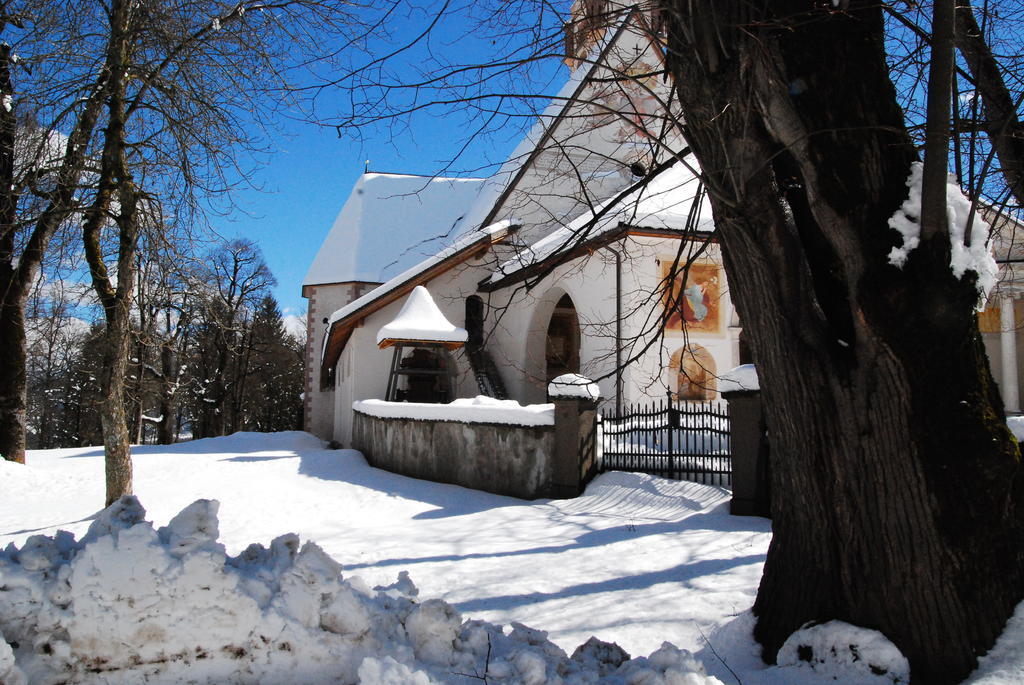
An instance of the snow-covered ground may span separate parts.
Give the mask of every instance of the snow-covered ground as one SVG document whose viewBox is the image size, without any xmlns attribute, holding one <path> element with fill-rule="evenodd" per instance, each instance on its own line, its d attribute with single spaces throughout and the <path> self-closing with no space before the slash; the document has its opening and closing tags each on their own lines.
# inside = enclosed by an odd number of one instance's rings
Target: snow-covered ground
<svg viewBox="0 0 1024 685">
<path fill-rule="evenodd" d="M 601 475 L 579 499 L 530 502 L 402 477 L 369 467 L 356 451 L 325 449 L 320 441 L 304 433 L 250 434 L 135 450 L 135 491 L 152 526 L 138 524 L 140 512 L 129 506 L 95 521 L 104 494 L 101 448 L 30 452 L 27 467 L 0 461 L 0 554 L 0 631 L 19 611 L 8 598 L 21 591 L 20 629 L 47 640 L 10 651 L 0 639 L 0 683 L 17 682 L 11 656 L 38 682 L 50 682 L 44 669 L 93 641 L 94 667 L 76 670 L 74 683 L 187 682 L 318 682 L 314 676 L 369 683 L 481 682 L 475 675 L 490 667 L 488 682 L 599 682 L 706 683 L 699 667 L 723 683 L 766 684 L 829 682 L 894 682 L 838 662 L 816 674 L 805 664 L 765 669 L 750 636 L 752 603 L 770 536 L 766 519 L 728 516 L 728 492 L 720 488 L 623 473 Z M 1019 655 L 1024 641 L 1024 616 L 1018 615 L 991 659 L 981 665 L 985 685 L 1024 681 Z M 595 643 L 571 660 L 567 656 L 592 636 L 619 645 L 637 659 L 619 666 L 622 657 Z M 800 638 L 820 645 L 856 634 L 854 627 L 841 626 Z M 144 652 L 109 645 L 132 642 L 144 624 L 150 636 Z M 162 604 L 138 607 L 157 596 L 179 604 L 174 612 Z M 898 666 L 882 644 L 877 652 L 888 666 Z M 215 596 L 186 596 L 194 584 Z M 59 528 L 75 535 L 46 542 Z M 220 504 L 201 503 L 176 516 L 197 499 L 217 500 Z M 662 646 L 666 641 L 695 655 L 697 664 L 684 652 Z M 207 649 L 218 644 L 234 646 L 211 655 Z M 512 623 L 546 631 L 545 637 Z"/>
</svg>

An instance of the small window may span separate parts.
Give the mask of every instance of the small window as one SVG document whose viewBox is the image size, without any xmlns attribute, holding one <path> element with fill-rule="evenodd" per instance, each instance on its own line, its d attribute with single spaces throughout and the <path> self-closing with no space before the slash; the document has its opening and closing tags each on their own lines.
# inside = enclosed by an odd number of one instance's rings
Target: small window
<svg viewBox="0 0 1024 685">
<path fill-rule="evenodd" d="M 321 380 L 320 387 L 321 391 L 333 390 L 336 375 L 334 367 L 331 367 L 321 372 Z"/>
</svg>

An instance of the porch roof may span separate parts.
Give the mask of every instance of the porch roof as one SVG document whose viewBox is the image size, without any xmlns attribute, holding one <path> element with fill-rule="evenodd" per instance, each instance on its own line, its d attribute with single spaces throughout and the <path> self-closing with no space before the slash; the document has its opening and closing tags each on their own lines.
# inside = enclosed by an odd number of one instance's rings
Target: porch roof
<svg viewBox="0 0 1024 685">
<path fill-rule="evenodd" d="M 378 331 L 376 340 L 379 347 L 383 348 L 399 343 L 411 342 L 442 343 L 449 347 L 460 347 L 466 342 L 469 333 L 463 328 L 454 326 L 439 309 L 427 289 L 420 285 L 413 288 L 398 315 Z"/>
</svg>

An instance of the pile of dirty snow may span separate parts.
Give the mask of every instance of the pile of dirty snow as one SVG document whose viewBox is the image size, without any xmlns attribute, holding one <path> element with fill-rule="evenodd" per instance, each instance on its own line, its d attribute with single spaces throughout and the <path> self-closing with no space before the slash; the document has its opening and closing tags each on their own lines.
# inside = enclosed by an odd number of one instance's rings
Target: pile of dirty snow
<svg viewBox="0 0 1024 685">
<path fill-rule="evenodd" d="M 370 588 L 357 577 L 344 578 L 339 565 L 312 542 L 301 543 L 296 535 L 279 536 L 267 547 L 254 543 L 237 556 L 229 557 L 218 540 L 217 501 L 199 500 L 184 509 L 164 527 L 154 530 L 137 498 L 126 496 L 99 515 L 80 541 L 67 532 L 29 538 L 20 549 L 11 543 L 0 555 L 0 683 L 18 685 L 25 682 L 134 683 L 145 681 L 213 683 L 262 682 L 417 684 L 487 681 L 493 683 L 717 683 L 689 653 L 667 643 L 648 657 L 633 659 L 616 645 L 592 639 L 568 656 L 541 631 L 513 623 L 508 634 L 499 626 L 479 620 L 464 620 L 451 605 L 438 599 L 417 600 L 417 590 L 405 572 L 391 586 Z"/>
</svg>

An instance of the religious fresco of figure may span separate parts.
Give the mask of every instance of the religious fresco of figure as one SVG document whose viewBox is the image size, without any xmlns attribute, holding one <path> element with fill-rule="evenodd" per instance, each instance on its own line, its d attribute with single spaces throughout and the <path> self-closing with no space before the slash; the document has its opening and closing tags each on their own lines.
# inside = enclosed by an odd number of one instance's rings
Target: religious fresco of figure
<svg viewBox="0 0 1024 685">
<path fill-rule="evenodd" d="M 642 152 L 649 153 L 664 134 L 664 108 L 658 93 L 664 90 L 657 76 L 661 71 L 643 61 L 639 61 L 623 70 L 623 78 L 595 84 L 587 97 L 588 104 L 586 116 L 581 118 L 582 125 L 587 129 L 596 130 L 607 126 L 611 126 L 611 139 L 621 144 L 632 145 L 642 145 Z"/>
<path fill-rule="evenodd" d="M 713 357 L 703 346 L 691 344 L 675 351 L 670 358 L 669 371 L 669 386 L 675 399 L 682 401 L 701 401 L 714 399 L 716 390 L 716 366 Z"/>
<path fill-rule="evenodd" d="M 620 97 L 616 111 L 627 121 L 619 129 L 617 139 L 622 142 L 632 139 L 645 139 L 657 140 L 663 133 L 664 117 L 662 104 L 657 96 L 658 82 L 654 75 L 660 71 L 645 63 L 641 62 L 626 70 L 627 79 L 616 83 L 620 90 Z"/>
<path fill-rule="evenodd" d="M 665 329 L 668 332 L 707 333 L 720 334 L 722 329 L 721 306 L 722 273 L 720 264 L 697 262 L 689 267 L 687 280 L 683 283 L 683 273 L 677 273 L 671 288 L 666 293 L 662 302 L 667 310 Z M 662 282 L 666 281 L 671 275 L 674 258 L 660 259 Z"/>
</svg>

